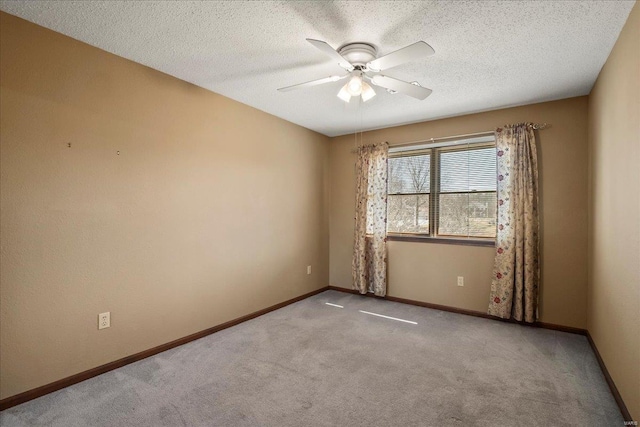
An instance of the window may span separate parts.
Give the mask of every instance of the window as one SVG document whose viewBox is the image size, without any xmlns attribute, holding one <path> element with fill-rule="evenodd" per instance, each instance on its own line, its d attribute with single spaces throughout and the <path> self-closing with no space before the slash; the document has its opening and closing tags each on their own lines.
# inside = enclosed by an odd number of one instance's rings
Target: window
<svg viewBox="0 0 640 427">
<path fill-rule="evenodd" d="M 479 138 L 403 148 L 390 148 L 389 168 L 387 220 L 387 232 L 391 235 L 405 235 L 417 237 L 447 238 L 454 239 L 475 239 L 493 241 L 496 231 L 496 165 L 495 142 L 493 135 Z"/>
</svg>

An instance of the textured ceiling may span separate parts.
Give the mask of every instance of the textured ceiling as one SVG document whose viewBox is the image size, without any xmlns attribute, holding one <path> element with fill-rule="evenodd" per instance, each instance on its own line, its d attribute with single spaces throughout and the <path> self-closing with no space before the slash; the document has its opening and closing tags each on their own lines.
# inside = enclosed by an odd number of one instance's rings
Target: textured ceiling
<svg viewBox="0 0 640 427">
<path fill-rule="evenodd" d="M 118 55 L 148 66 L 329 136 L 506 107 L 588 94 L 619 34 L 633 5 L 634 1 L 346 1 L 334 2 L 312 1 L 215 1 L 205 2 L 183 1 L 0 1 L 0 9 Z M 343 81 L 281 94 L 277 88 L 341 73 L 342 69 L 307 42 L 305 38 L 324 40 L 336 48 L 348 42 L 363 41 L 375 44 L 381 56 L 419 40 L 428 42 L 437 51 L 434 56 L 394 68 L 386 74 L 400 79 L 419 82 L 434 91 L 424 102 L 377 88 L 378 95 L 364 105 L 346 104 L 335 96 Z"/>
</svg>

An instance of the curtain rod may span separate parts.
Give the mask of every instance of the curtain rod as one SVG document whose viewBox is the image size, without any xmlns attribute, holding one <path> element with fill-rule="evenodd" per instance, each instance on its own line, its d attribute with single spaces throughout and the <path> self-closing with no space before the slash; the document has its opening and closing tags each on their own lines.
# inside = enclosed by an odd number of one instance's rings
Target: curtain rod
<svg viewBox="0 0 640 427">
<path fill-rule="evenodd" d="M 389 148 L 402 147 L 421 144 L 452 140 L 465 139 L 475 137 L 486 136 L 495 134 L 495 131 L 491 130 L 493 131 L 488 131 L 473 133 L 444 137 L 432 138 L 427 139 L 408 142 L 397 144 L 389 145 Z M 550 127 L 552 125 L 545 123 L 534 123 L 529 126 L 535 130 L 542 130 Z M 350 151 L 355 154 L 358 151 L 354 149 Z"/>
</svg>

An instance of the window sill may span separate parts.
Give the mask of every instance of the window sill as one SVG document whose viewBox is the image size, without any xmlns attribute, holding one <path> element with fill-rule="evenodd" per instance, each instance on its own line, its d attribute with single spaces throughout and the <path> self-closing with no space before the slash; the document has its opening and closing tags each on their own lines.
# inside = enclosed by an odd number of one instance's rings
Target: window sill
<svg viewBox="0 0 640 427">
<path fill-rule="evenodd" d="M 387 234 L 387 240 L 390 241 L 418 242 L 423 243 L 429 243 L 448 244 L 474 246 L 495 247 L 495 241 L 490 239 L 472 238 L 460 238 L 438 237 L 434 237 L 416 234 Z"/>
</svg>

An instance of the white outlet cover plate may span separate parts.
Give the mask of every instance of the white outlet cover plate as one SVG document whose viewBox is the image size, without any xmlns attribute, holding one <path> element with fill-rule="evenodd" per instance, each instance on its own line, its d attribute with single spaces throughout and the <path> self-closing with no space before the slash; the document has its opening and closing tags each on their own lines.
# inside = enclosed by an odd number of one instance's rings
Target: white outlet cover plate
<svg viewBox="0 0 640 427">
<path fill-rule="evenodd" d="M 110 327 L 110 312 L 106 312 L 104 313 L 100 313 L 98 316 L 98 330 L 108 328 Z"/>
</svg>

